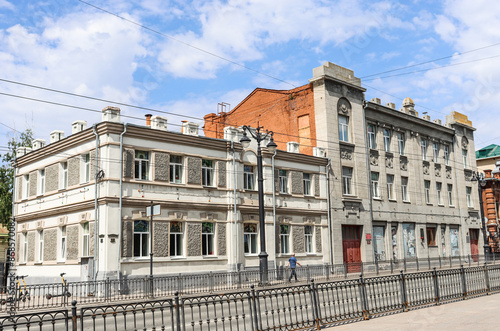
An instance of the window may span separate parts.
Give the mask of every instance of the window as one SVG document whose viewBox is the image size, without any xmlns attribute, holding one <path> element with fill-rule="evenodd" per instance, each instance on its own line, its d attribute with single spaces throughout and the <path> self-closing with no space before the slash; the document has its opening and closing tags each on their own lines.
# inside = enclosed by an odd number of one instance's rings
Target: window
<svg viewBox="0 0 500 331">
<path fill-rule="evenodd" d="M 402 200 L 405 201 L 409 201 L 408 188 L 408 177 L 401 177 L 401 182 Z"/>
<path fill-rule="evenodd" d="M 464 168 L 468 169 L 468 153 L 467 149 L 462 149 L 462 153 L 463 163 Z"/>
<path fill-rule="evenodd" d="M 183 235 L 182 222 L 174 221 L 170 223 L 170 246 L 169 255 L 172 257 L 178 256 L 182 256 L 183 254 Z"/>
<path fill-rule="evenodd" d="M 467 205 L 470 209 L 471 208 L 473 207 L 472 196 L 472 188 L 470 187 L 466 187 L 466 193 Z"/>
<path fill-rule="evenodd" d="M 247 254 L 257 254 L 257 224 L 251 223 L 245 223 L 244 226 L 244 253 Z"/>
<path fill-rule="evenodd" d="M 303 173 L 303 179 L 304 195 L 311 195 L 311 174 L 307 173 Z"/>
<path fill-rule="evenodd" d="M 376 130 L 374 125 L 370 124 L 367 127 L 368 140 L 368 144 L 369 148 L 374 149 L 376 148 Z"/>
<path fill-rule="evenodd" d="M 313 253 L 313 226 L 307 225 L 304 227 L 305 239 L 305 249 L 306 253 Z"/>
<path fill-rule="evenodd" d="M 28 243 L 27 232 L 23 233 L 23 262 L 25 263 L 27 262 L 28 252 Z"/>
<path fill-rule="evenodd" d="M 388 199 L 391 200 L 395 200 L 394 189 L 394 175 L 387 175 L 387 185 Z"/>
<path fill-rule="evenodd" d="M 404 133 L 397 133 L 398 147 L 398 151 L 400 155 L 404 155 L 405 145 L 405 137 Z"/>
<path fill-rule="evenodd" d="M 255 183 L 254 166 L 246 165 L 244 165 L 244 189 L 247 190 L 255 190 Z"/>
<path fill-rule="evenodd" d="M 82 256 L 89 256 L 89 222 L 86 222 L 82 224 L 83 229 L 82 243 L 83 243 L 82 250 Z"/>
<path fill-rule="evenodd" d="M 375 198 L 380 198 L 379 185 L 379 173 L 377 172 L 371 172 L 372 196 Z"/>
<path fill-rule="evenodd" d="M 436 182 L 436 187 L 437 201 L 438 205 L 443 205 L 441 192 L 442 188 L 442 183 L 438 182 Z"/>
<path fill-rule="evenodd" d="M 424 184 L 425 202 L 426 204 L 430 204 L 430 181 L 426 180 L 425 179 Z"/>
<path fill-rule="evenodd" d="M 444 157 L 445 165 L 449 165 L 449 147 L 448 145 L 444 145 L 443 147 L 444 151 Z"/>
<path fill-rule="evenodd" d="M 448 198 L 448 203 L 451 207 L 453 204 L 453 188 L 452 184 L 447 184 Z"/>
<path fill-rule="evenodd" d="M 61 230 L 61 239 L 60 254 L 60 258 L 61 260 L 65 260 L 66 258 L 66 247 L 67 243 L 66 230 L 66 226 L 62 226 L 60 232 Z"/>
<path fill-rule="evenodd" d="M 171 155 L 170 160 L 170 175 L 169 173 L 170 179 L 170 183 L 182 183 L 183 179 L 183 171 L 182 173 L 183 168 L 182 157 L 180 156 L 175 155 Z"/>
<path fill-rule="evenodd" d="M 349 140 L 349 129 L 348 131 L 349 125 L 349 118 L 345 116 L 339 115 L 338 119 L 339 121 L 339 140 L 342 141 L 348 142 Z"/>
<path fill-rule="evenodd" d="M 66 189 L 68 184 L 68 173 L 67 162 L 64 162 L 60 163 L 60 176 L 59 189 Z"/>
<path fill-rule="evenodd" d="M 286 254 L 289 253 L 289 240 L 290 230 L 289 225 L 280 225 L 280 251 L 282 254 Z"/>
<path fill-rule="evenodd" d="M 387 129 L 385 129 L 383 130 L 384 148 L 385 152 L 390 152 L 391 135 L 391 131 Z"/>
<path fill-rule="evenodd" d="M 205 186 L 213 186 L 213 172 L 214 170 L 213 165 L 213 161 L 211 160 L 202 159 L 202 185 Z"/>
<path fill-rule="evenodd" d="M 90 154 L 86 154 L 82 155 L 82 167 L 81 182 L 84 183 L 88 183 L 90 180 Z"/>
<path fill-rule="evenodd" d="M 385 261 L 386 259 L 385 244 L 385 227 L 381 226 L 373 226 L 373 231 L 372 229 L 373 237 L 373 243 L 374 247 L 375 259 L 378 261 Z"/>
<path fill-rule="evenodd" d="M 280 193 L 288 193 L 287 173 L 287 171 L 286 170 L 282 170 L 280 169 L 278 173 L 279 175 L 279 183 Z"/>
<path fill-rule="evenodd" d="M 138 220 L 134 222 L 134 257 L 147 257 L 149 253 L 149 222 L 145 220 Z"/>
<path fill-rule="evenodd" d="M 434 142 L 433 145 L 433 162 L 437 163 L 438 161 L 439 163 L 439 144 L 436 142 Z"/>
<path fill-rule="evenodd" d="M 353 194 L 352 185 L 352 177 L 353 169 L 348 167 L 342 167 L 342 180 L 343 194 L 346 195 L 351 195 Z"/>
<path fill-rule="evenodd" d="M 214 255 L 214 223 L 208 222 L 203 222 L 202 225 L 202 255 L 205 256 L 210 255 Z"/>
<path fill-rule="evenodd" d="M 41 169 L 40 171 L 39 169 L 39 178 L 37 194 L 39 195 L 43 195 L 45 192 L 45 169 Z"/>
<path fill-rule="evenodd" d="M 427 245 L 430 246 L 437 246 L 436 241 L 436 228 L 434 227 L 428 227 L 426 228 L 427 240 Z"/>
<path fill-rule="evenodd" d="M 135 177 L 133 178 L 140 180 L 149 180 L 150 178 L 149 172 L 150 162 L 150 153 L 146 151 L 142 151 L 136 150 L 135 153 Z"/>
<path fill-rule="evenodd" d="M 28 199 L 29 195 L 30 185 L 29 175 L 24 175 L 23 178 L 22 199 Z"/>
<path fill-rule="evenodd" d="M 41 230 L 38 233 L 38 237 L 39 239 L 38 244 L 39 242 L 38 249 L 38 262 L 42 262 L 43 260 L 43 256 L 44 238 L 44 234 L 43 230 Z"/>
<path fill-rule="evenodd" d="M 426 161 L 427 159 L 427 140 L 423 139 L 421 141 L 421 148 L 422 160 Z"/>
</svg>

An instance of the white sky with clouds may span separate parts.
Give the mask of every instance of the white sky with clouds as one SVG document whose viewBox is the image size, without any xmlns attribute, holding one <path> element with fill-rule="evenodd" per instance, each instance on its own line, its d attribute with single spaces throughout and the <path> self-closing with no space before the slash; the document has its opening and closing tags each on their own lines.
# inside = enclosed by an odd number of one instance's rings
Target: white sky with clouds
<svg viewBox="0 0 500 331">
<path fill-rule="evenodd" d="M 160 35 L 74 0 L 0 0 L 0 78 L 125 103 L 177 113 L 181 116 L 168 115 L 170 129 L 175 130 L 185 116 L 201 117 L 217 110 L 217 102 L 228 102 L 233 108 L 256 87 L 286 89 L 307 84 L 312 75 L 312 69 L 327 61 L 352 69 L 367 88 L 366 98 L 380 97 L 383 103 L 394 102 L 399 108 L 404 97 L 412 97 L 420 114 L 426 110 L 431 117 L 443 119 L 449 112 L 455 110 L 468 115 L 476 129 L 476 147 L 480 148 L 492 143 L 500 144 L 500 117 L 496 108 L 500 101 L 500 45 L 462 55 L 457 54 L 500 42 L 500 2 L 491 0 L 408 1 L 401 5 L 398 1 L 326 0 L 185 1 L 181 0 L 85 0 L 162 33 Z M 22 131 L 27 127 L 34 128 L 35 137 L 49 140 L 49 132 L 58 129 L 70 134 L 72 121 L 83 119 L 90 125 L 100 121 L 100 113 L 85 111 L 0 95 L 0 153 L 4 152 L 7 141 L 15 132 L 7 127 Z M 0 92 L 99 110 L 112 103 L 93 101 L 12 84 L 0 81 Z M 453 54 L 458 56 L 407 69 L 412 71 L 471 61 L 475 62 L 406 75 L 387 77 L 404 71 L 363 78 L 369 75 L 446 56 Z M 144 111 L 120 105 L 123 115 L 140 118 L 123 118 L 128 122 L 144 124 Z M 185 43 L 287 82 L 275 80 L 185 45 Z"/>
</svg>

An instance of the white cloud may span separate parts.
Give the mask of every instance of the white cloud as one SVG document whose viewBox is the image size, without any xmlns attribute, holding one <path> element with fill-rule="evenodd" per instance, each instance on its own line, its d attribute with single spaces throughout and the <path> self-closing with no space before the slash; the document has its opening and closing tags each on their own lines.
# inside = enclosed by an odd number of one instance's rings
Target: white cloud
<svg viewBox="0 0 500 331">
<path fill-rule="evenodd" d="M 0 8 L 5 8 L 9 10 L 15 10 L 15 8 L 13 4 L 6 0 L 0 0 Z"/>
</svg>

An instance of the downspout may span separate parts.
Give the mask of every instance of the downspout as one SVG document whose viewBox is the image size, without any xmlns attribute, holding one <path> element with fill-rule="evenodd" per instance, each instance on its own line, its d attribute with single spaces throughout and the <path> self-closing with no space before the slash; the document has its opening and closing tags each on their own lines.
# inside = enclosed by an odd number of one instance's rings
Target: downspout
<svg viewBox="0 0 500 331">
<path fill-rule="evenodd" d="M 96 138 L 95 166 L 95 190 L 94 195 L 95 193 L 94 206 L 95 229 L 94 258 L 94 275 L 93 280 L 96 281 L 99 269 L 99 250 L 98 252 L 99 247 L 98 242 L 99 244 L 99 228 L 98 205 L 98 165 L 99 157 L 98 159 L 99 151 L 99 137 L 96 130 L 97 124 L 94 124 L 92 128 L 93 128 L 93 132 Z"/>
<path fill-rule="evenodd" d="M 122 208 L 123 186 L 123 164 L 124 160 L 123 155 L 123 139 L 124 135 L 127 131 L 128 123 L 124 123 L 124 131 L 120 135 L 120 176 L 119 193 L 120 191 L 119 200 L 119 219 L 118 240 L 117 275 L 119 280 L 121 276 L 121 256 L 122 242 L 121 238 L 122 226 Z M 121 281 L 120 284 L 121 287 Z"/>
<path fill-rule="evenodd" d="M 366 108 L 367 104 L 365 100 L 363 103 L 363 124 L 365 141 L 366 159 L 367 176 L 369 205 L 370 215 L 371 232 L 373 233 L 373 199 L 372 195 L 371 176 L 371 171 L 369 157 L 370 159 L 370 150 L 368 144 L 366 141 L 366 132 L 367 128 L 366 119 Z M 375 244 L 373 241 L 372 245 L 373 251 L 373 262 L 376 262 Z M 386 229 L 386 233 L 389 231 Z M 374 240 L 373 236 L 372 237 Z M 385 245 L 385 240 L 384 243 Z"/>
<path fill-rule="evenodd" d="M 460 193 L 460 189 L 458 173 L 457 168 L 456 153 L 455 149 L 456 135 L 456 129 L 453 138 L 453 147 L 454 165 L 456 178 L 457 188 L 457 197 L 458 205 L 460 220 L 460 225 L 462 232 L 461 239 L 463 250 L 464 256 L 465 254 L 466 244 L 464 238 L 464 233 L 465 229 L 463 225 L 463 216 L 461 206 Z M 451 255 L 451 250 L 450 252 L 450 257 Z M 461 255 L 460 253 L 459 251 L 459 255 Z"/>
<path fill-rule="evenodd" d="M 274 241 L 274 246 L 273 250 L 274 252 L 275 266 L 277 269 L 276 252 L 276 197 L 275 192 L 276 194 L 275 183 L 275 158 L 277 151 L 276 149 L 272 157 L 272 180 L 273 208 L 273 227 L 274 235 L 273 233 Z"/>
<path fill-rule="evenodd" d="M 234 232 L 234 249 L 235 255 L 234 257 L 235 271 L 238 271 L 238 242 L 237 237 L 238 239 L 237 232 L 237 191 L 236 187 L 237 183 L 236 170 L 235 155 L 234 142 L 235 141 L 231 140 L 231 147 L 233 156 L 232 160 L 233 166 L 233 210 Z"/>
<path fill-rule="evenodd" d="M 329 243 L 330 257 L 330 263 L 332 266 L 334 262 L 333 255 L 333 245 L 332 224 L 331 213 L 330 209 L 331 207 L 330 196 L 331 192 L 330 191 L 330 172 L 331 160 L 332 159 L 328 158 L 328 163 L 325 170 L 326 170 L 327 188 L 327 208 L 328 230 Z"/>
</svg>

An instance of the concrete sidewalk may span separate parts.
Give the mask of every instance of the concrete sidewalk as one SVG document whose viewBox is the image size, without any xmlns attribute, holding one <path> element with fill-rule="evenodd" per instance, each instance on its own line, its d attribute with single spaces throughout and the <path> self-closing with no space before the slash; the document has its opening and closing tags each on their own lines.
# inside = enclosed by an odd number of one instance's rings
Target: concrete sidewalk
<svg viewBox="0 0 500 331">
<path fill-rule="evenodd" d="M 498 317 L 498 311 L 500 304 L 500 294 L 494 294 L 487 296 L 483 296 L 461 301 L 428 307 L 392 315 L 373 318 L 367 321 L 363 321 L 333 327 L 335 331 L 354 330 L 372 331 L 373 330 L 435 330 L 466 330 L 470 331 L 474 330 L 496 330 L 500 329 L 500 323 Z"/>
</svg>

